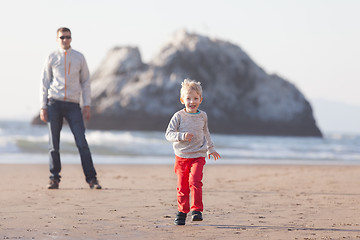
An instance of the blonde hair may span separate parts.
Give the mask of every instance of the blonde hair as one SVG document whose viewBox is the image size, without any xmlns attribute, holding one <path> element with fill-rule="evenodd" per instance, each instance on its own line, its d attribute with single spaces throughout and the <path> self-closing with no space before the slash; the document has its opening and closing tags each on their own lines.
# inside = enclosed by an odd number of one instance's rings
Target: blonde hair
<svg viewBox="0 0 360 240">
<path fill-rule="evenodd" d="M 201 83 L 190 79 L 183 79 L 185 80 L 181 83 L 182 87 L 180 91 L 180 95 L 182 98 L 184 94 L 190 92 L 188 91 L 194 90 L 201 98 L 202 96 L 202 90 Z"/>
</svg>

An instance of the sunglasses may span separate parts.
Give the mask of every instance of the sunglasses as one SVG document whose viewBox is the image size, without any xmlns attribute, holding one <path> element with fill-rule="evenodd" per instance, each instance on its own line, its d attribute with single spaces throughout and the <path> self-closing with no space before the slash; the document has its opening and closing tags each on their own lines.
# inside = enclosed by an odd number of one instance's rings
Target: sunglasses
<svg viewBox="0 0 360 240">
<path fill-rule="evenodd" d="M 67 39 L 71 39 L 71 36 L 63 36 L 59 37 L 61 40 Z"/>
</svg>

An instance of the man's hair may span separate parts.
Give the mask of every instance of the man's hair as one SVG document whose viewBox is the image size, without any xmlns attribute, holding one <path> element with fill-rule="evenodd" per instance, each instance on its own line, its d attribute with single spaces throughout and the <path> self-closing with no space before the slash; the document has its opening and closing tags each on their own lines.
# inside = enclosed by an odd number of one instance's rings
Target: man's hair
<svg viewBox="0 0 360 240">
<path fill-rule="evenodd" d="M 71 35 L 71 32 L 69 28 L 64 27 L 60 27 L 57 31 L 57 35 L 59 32 L 70 32 Z"/>
<path fill-rule="evenodd" d="M 201 98 L 202 96 L 202 90 L 201 83 L 190 79 L 183 79 L 185 80 L 181 83 L 182 87 L 180 91 L 180 95 L 181 97 L 185 94 L 192 90 L 194 90 Z"/>
</svg>

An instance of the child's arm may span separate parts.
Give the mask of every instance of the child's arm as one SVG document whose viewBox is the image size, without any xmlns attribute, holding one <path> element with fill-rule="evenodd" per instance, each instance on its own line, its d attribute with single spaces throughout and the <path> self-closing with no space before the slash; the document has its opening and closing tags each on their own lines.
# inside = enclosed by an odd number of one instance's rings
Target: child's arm
<svg viewBox="0 0 360 240">
<path fill-rule="evenodd" d="M 216 152 L 213 152 L 209 154 L 208 155 L 209 160 L 211 155 L 212 157 L 213 155 L 214 160 L 216 160 L 222 157 L 215 151 Z"/>
<path fill-rule="evenodd" d="M 204 112 L 203 111 L 204 115 L 204 123 L 205 121 L 204 130 L 203 128 L 205 138 L 207 143 L 207 147 L 208 153 L 209 154 L 213 152 L 215 152 L 214 145 L 212 141 L 208 127 L 208 121 L 207 114 Z"/>
<path fill-rule="evenodd" d="M 211 155 L 212 157 L 213 155 L 214 161 L 222 157 L 215 151 L 214 145 L 211 139 L 210 133 L 208 127 L 208 119 L 206 113 L 205 115 L 205 119 L 204 134 L 207 142 L 208 156 L 209 160 Z"/>
<path fill-rule="evenodd" d="M 185 133 L 185 137 L 184 141 L 189 141 L 190 143 L 194 135 L 191 133 L 187 132 Z"/>
<path fill-rule="evenodd" d="M 174 114 L 174 115 L 170 121 L 165 134 L 166 139 L 171 142 L 188 141 L 190 142 L 192 140 L 193 134 L 187 132 L 183 133 L 179 132 L 178 129 L 180 125 L 180 116 L 176 114 Z"/>
</svg>

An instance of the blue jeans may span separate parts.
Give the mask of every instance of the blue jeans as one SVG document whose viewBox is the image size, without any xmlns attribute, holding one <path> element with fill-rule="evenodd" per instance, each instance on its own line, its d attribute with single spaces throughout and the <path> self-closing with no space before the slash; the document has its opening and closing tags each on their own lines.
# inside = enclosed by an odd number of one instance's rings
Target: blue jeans
<svg viewBox="0 0 360 240">
<path fill-rule="evenodd" d="M 76 145 L 79 151 L 83 170 L 87 182 L 94 178 L 96 179 L 96 172 L 93 163 L 91 154 L 85 136 L 85 128 L 83 120 L 82 112 L 79 104 L 75 103 L 60 101 L 52 99 L 49 99 L 48 106 L 48 117 L 49 139 L 49 156 L 50 160 L 49 164 L 51 174 L 50 179 L 55 179 L 60 180 L 61 163 L 60 156 L 60 134 L 62 127 L 64 118 L 66 119 L 73 134 L 75 139 Z"/>
</svg>

